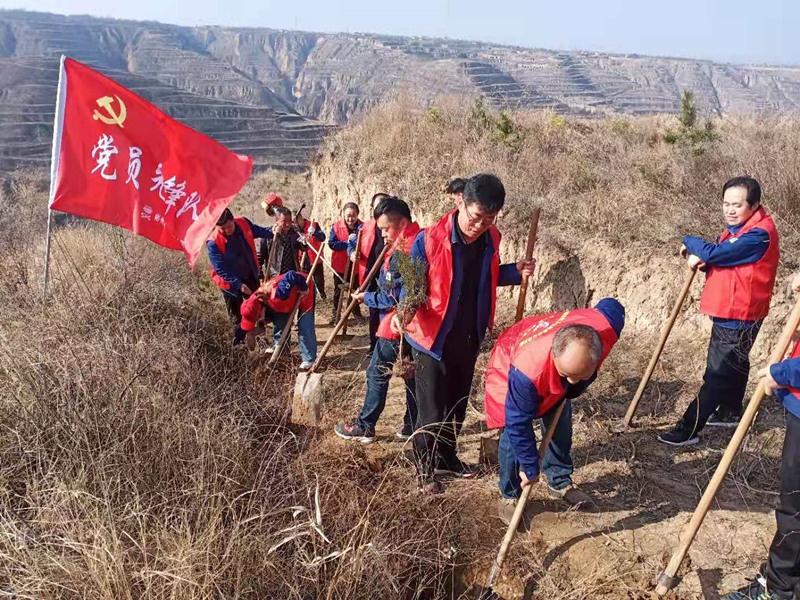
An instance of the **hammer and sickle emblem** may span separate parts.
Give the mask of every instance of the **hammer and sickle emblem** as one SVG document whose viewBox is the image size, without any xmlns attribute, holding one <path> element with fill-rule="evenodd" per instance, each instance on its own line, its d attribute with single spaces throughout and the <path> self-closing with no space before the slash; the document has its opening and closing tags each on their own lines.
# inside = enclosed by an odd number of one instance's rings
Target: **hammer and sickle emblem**
<svg viewBox="0 0 800 600">
<path fill-rule="evenodd" d="M 117 96 L 112 97 L 105 96 L 96 100 L 97 105 L 101 108 L 105 110 L 106 114 L 103 114 L 96 109 L 93 111 L 93 120 L 100 120 L 104 123 L 110 125 L 117 125 L 122 128 L 127 115 L 125 103 Z M 114 98 L 119 106 L 119 114 L 113 108 Z"/>
</svg>

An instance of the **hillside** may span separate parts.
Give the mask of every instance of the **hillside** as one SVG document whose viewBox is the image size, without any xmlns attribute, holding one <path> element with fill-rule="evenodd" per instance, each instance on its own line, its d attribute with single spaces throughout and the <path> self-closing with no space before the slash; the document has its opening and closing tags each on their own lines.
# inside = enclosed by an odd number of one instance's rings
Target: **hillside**
<svg viewBox="0 0 800 600">
<path fill-rule="evenodd" d="M 729 65 L 697 60 L 583 52 L 557 52 L 445 39 L 409 38 L 369 34 L 323 34 L 254 28 L 193 27 L 15 11 L 0 11 L 0 172 L 8 172 L 21 165 L 46 165 L 54 101 L 57 58 L 63 53 L 94 66 L 125 82 L 173 115 L 240 152 L 255 155 L 257 167 L 303 168 L 328 126 L 345 124 L 399 94 L 411 94 L 430 104 L 442 96 L 475 97 L 482 94 L 493 108 L 548 108 L 567 115 L 645 114 L 677 112 L 682 89 L 692 89 L 702 110 L 708 114 L 767 113 L 795 110 L 800 103 L 800 69 Z"/>
</svg>

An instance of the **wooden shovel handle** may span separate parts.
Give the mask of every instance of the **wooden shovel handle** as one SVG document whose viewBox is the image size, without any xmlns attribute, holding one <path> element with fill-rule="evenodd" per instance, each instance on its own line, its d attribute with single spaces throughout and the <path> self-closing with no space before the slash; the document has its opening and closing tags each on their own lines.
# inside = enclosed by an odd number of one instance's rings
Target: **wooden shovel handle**
<svg viewBox="0 0 800 600">
<path fill-rule="evenodd" d="M 311 368 L 306 372 L 310 374 L 314 373 L 317 369 L 333 343 L 335 337 L 357 305 L 358 301 L 352 298 L 346 309 L 338 321 L 325 344 Z M 385 254 L 389 251 L 391 244 L 387 244 L 383 248 L 370 271 L 367 274 L 357 291 L 359 293 L 364 292 L 372 280 L 376 276 L 382 265 Z"/>
<path fill-rule="evenodd" d="M 685 279 L 684 284 L 674 306 L 666 324 L 662 331 L 659 341 L 652 355 L 643 377 L 623 419 L 623 427 L 629 427 L 634 416 L 643 393 L 651 378 L 658 361 L 680 311 L 690 290 L 694 278 L 697 271 L 697 268 L 691 268 Z"/>
<path fill-rule="evenodd" d="M 527 244 L 525 256 L 525 261 L 530 261 L 533 257 L 533 253 L 537 236 L 538 226 L 541 211 L 541 207 L 536 207 L 532 212 L 530 226 L 527 240 Z M 522 318 L 524 313 L 527 291 L 529 283 L 529 275 L 523 275 L 520 287 L 517 305 L 516 309 L 515 322 L 519 322 Z"/>
<path fill-rule="evenodd" d="M 742 444 L 749 428 L 755 419 L 761 403 L 765 395 L 763 379 L 757 386 L 712 478 L 694 512 L 688 527 L 681 536 L 679 546 L 672 556 L 665 570 L 659 575 L 656 590 L 658 595 L 663 596 L 677 584 L 676 574 L 688 551 L 726 475 L 735 456 Z M 793 336 L 800 324 L 800 299 L 799 297 L 771 354 L 769 364 L 773 364 L 781 361 L 789 348 Z"/>
<path fill-rule="evenodd" d="M 490 589 L 494 584 L 496 579 L 499 575 L 508 550 L 517 530 L 520 521 L 522 517 L 527 499 L 532 488 L 532 483 L 523 488 L 522 492 L 517 502 L 514 513 L 512 517 L 489 576 L 483 589 Z M 539 449 L 539 461 L 541 465 L 553 436 L 554 430 L 566 404 L 566 400 L 562 400 L 556 409 L 543 436 Z"/>
</svg>

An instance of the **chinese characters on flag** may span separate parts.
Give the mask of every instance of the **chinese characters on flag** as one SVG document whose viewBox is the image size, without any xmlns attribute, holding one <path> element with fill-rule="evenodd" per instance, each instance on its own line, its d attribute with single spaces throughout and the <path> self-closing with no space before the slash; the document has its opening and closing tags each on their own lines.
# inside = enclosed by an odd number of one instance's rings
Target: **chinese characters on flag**
<svg viewBox="0 0 800 600">
<path fill-rule="evenodd" d="M 126 88 L 84 65 L 69 58 L 62 58 L 54 135 L 50 208 L 123 227 L 164 247 L 183 251 L 192 266 L 221 213 L 245 184 L 252 170 L 252 159 L 232 152 L 213 140 L 171 118 Z"/>
</svg>

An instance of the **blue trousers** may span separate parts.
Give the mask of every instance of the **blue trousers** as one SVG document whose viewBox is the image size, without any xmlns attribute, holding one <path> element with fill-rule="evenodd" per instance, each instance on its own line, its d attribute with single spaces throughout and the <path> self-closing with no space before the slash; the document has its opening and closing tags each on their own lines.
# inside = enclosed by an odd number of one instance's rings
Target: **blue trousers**
<svg viewBox="0 0 800 600">
<path fill-rule="evenodd" d="M 567 400 L 558 422 L 555 425 L 553 436 L 542 464 L 542 470 L 550 486 L 555 489 L 562 489 L 571 485 L 574 468 L 571 455 L 572 435 L 572 409 L 571 400 Z M 498 455 L 500 470 L 499 489 L 504 498 L 517 499 L 521 493 L 521 480 L 519 476 L 520 466 L 509 438 L 504 430 L 500 434 Z M 543 435 L 550 425 L 553 408 L 541 419 Z"/>
<path fill-rule="evenodd" d="M 298 328 L 299 348 L 301 357 L 304 362 L 312 362 L 316 359 L 317 353 L 317 342 L 314 321 L 314 311 L 309 311 L 304 313 L 300 314 L 297 324 Z M 275 346 L 277 346 L 281 338 L 281 334 L 287 323 L 289 314 L 287 313 L 276 313 L 273 325 L 273 337 Z"/>
<path fill-rule="evenodd" d="M 361 412 L 357 420 L 360 426 L 366 428 L 374 428 L 385 407 L 388 390 L 394 364 L 398 356 L 400 341 L 378 338 L 367 371 L 367 391 Z M 416 379 L 412 378 L 405 381 L 406 389 L 406 409 L 403 423 L 413 428 L 417 417 L 417 406 L 415 398 Z"/>
</svg>

